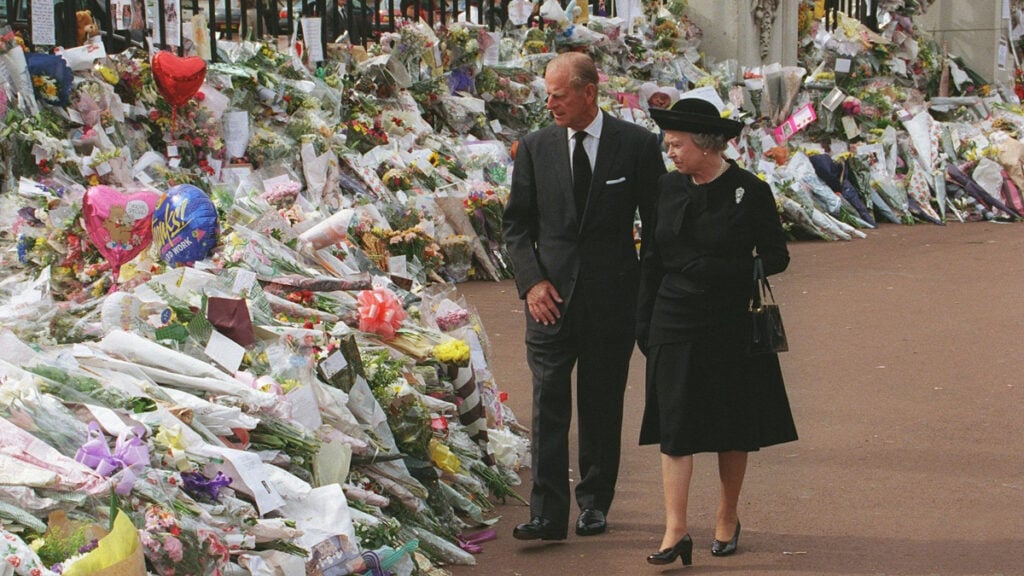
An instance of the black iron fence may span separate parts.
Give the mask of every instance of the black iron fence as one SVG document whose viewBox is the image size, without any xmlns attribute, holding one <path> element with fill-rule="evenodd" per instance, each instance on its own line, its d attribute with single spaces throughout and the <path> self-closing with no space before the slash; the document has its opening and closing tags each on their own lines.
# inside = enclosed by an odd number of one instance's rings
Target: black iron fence
<svg viewBox="0 0 1024 576">
<path fill-rule="evenodd" d="M 838 24 L 838 16 L 840 12 L 860 21 L 871 30 L 875 32 L 879 32 L 877 13 L 879 0 L 824 0 L 826 26 L 830 30 L 834 30 Z"/>
<path fill-rule="evenodd" d="M 211 53 L 216 61 L 216 41 L 244 39 L 260 40 L 291 35 L 299 25 L 298 36 L 302 36 L 300 18 L 317 16 L 321 17 L 321 33 L 318 39 L 302 38 L 306 43 L 320 41 L 324 47 L 347 33 L 348 40 L 356 45 L 378 40 L 382 33 L 393 31 L 399 18 L 425 21 L 430 26 L 445 25 L 462 20 L 486 26 L 493 31 L 507 23 L 509 0 L 158 0 L 153 7 L 160 17 L 152 18 L 141 15 L 141 21 L 154 28 L 126 29 L 116 15 L 112 0 L 59 0 L 55 5 L 56 43 L 68 47 L 80 45 L 76 24 L 78 12 L 89 11 L 98 27 L 108 53 L 115 53 L 133 45 L 143 48 L 151 37 L 157 48 L 184 51 L 183 41 L 172 42 L 181 37 L 180 30 L 169 30 L 165 14 L 178 12 L 177 2 L 181 2 L 180 14 L 183 20 L 202 11 L 207 15 Z M 0 15 L 0 25 L 5 21 L 20 32 L 31 48 L 46 49 L 32 46 L 30 0 L 0 0 L 6 6 L 6 14 Z M 591 0 L 596 13 L 600 0 Z M 140 0 L 137 5 L 144 11 L 145 4 Z"/>
</svg>

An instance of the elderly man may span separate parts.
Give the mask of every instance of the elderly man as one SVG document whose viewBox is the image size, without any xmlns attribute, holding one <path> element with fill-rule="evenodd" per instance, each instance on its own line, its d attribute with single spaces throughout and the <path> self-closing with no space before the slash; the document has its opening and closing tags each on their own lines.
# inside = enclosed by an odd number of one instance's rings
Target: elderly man
<svg viewBox="0 0 1024 576">
<path fill-rule="evenodd" d="M 573 411 L 572 374 L 575 366 L 579 441 L 578 469 L 581 477 L 575 488 L 575 499 L 581 511 L 575 526 L 576 535 L 587 536 L 604 532 L 616 485 L 620 455 L 622 411 L 629 361 L 633 350 L 639 265 L 633 230 L 638 208 L 643 222 L 651 221 L 658 179 L 665 171 L 656 136 L 647 130 L 600 112 L 597 102 L 599 77 L 593 61 L 583 53 L 564 53 L 551 60 L 545 74 L 547 105 L 555 124 L 529 134 L 518 142 L 509 199 L 504 215 L 505 240 L 514 265 L 519 296 L 526 301 L 526 346 L 533 387 L 531 520 L 515 527 L 513 537 L 524 540 L 565 540 L 570 510 L 568 434 Z"/>
</svg>

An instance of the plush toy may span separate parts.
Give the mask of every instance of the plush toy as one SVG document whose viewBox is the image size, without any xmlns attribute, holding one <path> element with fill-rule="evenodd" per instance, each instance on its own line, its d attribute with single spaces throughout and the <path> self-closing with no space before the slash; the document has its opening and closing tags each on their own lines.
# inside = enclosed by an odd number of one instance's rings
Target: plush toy
<svg viewBox="0 0 1024 576">
<path fill-rule="evenodd" d="M 103 226 L 107 231 L 110 237 L 108 248 L 121 248 L 127 250 L 132 248 L 131 242 L 132 238 L 132 227 L 134 220 L 126 214 L 124 206 L 112 205 L 109 209 L 109 215 Z"/>
<path fill-rule="evenodd" d="M 76 11 L 77 35 L 78 45 L 84 45 L 92 37 L 100 34 L 100 28 L 93 17 L 92 13 L 87 10 Z"/>
</svg>

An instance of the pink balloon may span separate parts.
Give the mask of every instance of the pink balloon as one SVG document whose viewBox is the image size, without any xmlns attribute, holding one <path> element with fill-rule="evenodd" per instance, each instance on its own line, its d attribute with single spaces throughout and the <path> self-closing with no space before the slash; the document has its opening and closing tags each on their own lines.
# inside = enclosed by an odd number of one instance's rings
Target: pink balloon
<svg viewBox="0 0 1024 576">
<path fill-rule="evenodd" d="M 113 188 L 101 185 L 88 188 L 84 196 L 82 209 L 85 227 L 90 239 L 97 249 L 112 265 L 115 283 L 119 272 L 121 265 L 131 260 L 152 242 L 152 218 L 154 207 L 161 196 L 154 192 L 123 193 Z"/>
</svg>

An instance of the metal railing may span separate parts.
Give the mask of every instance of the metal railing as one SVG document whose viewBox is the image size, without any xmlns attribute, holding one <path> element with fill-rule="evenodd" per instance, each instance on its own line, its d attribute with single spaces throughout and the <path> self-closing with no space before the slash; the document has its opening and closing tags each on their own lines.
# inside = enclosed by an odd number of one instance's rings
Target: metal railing
<svg viewBox="0 0 1024 576">
<path fill-rule="evenodd" d="M 182 19 L 203 11 L 207 14 L 212 58 L 217 59 L 216 41 L 240 39 L 265 40 L 273 37 L 290 36 L 302 17 L 321 16 L 321 38 L 312 40 L 321 42 L 323 48 L 346 32 L 350 41 L 356 45 L 378 40 L 382 33 L 394 31 L 399 18 L 425 21 L 431 27 L 463 20 L 486 26 L 492 31 L 503 26 L 507 20 L 509 0 L 300 0 L 204 0 L 156 0 L 157 14 L 164 15 L 172 3 L 182 1 Z M 59 0 L 55 6 L 56 40 L 59 45 L 69 47 L 78 45 L 76 15 L 79 10 L 89 10 L 99 27 L 107 53 L 116 53 L 130 46 L 145 47 L 146 38 L 151 36 L 157 48 L 184 51 L 181 40 L 176 46 L 168 42 L 169 38 L 180 37 L 180 33 L 169 35 L 165 17 L 154 18 L 155 29 L 134 31 L 118 29 L 110 0 Z M 20 31 L 31 49 L 32 25 L 28 0 L 9 0 L 7 21 L 16 31 Z M 595 14 L 601 0 L 591 0 Z M 534 16 L 529 24 L 544 25 Z"/>
<path fill-rule="evenodd" d="M 838 24 L 838 13 L 843 13 L 858 20 L 874 32 L 878 32 L 877 4 L 879 0 L 825 0 L 825 22 L 828 30 L 834 30 Z"/>
</svg>

